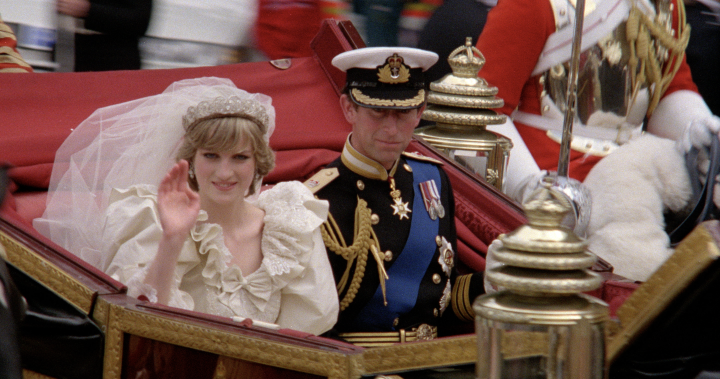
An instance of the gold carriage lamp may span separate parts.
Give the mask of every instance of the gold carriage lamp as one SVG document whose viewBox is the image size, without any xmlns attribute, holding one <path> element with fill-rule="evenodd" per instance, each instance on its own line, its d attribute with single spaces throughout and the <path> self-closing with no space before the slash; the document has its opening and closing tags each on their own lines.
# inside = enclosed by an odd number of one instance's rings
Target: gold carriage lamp
<svg viewBox="0 0 720 379">
<path fill-rule="evenodd" d="M 512 144 L 509 139 L 499 134 L 486 130 L 487 125 L 504 123 L 507 116 L 499 114 L 492 109 L 503 107 L 504 103 L 502 99 L 495 97 L 498 92 L 497 87 L 492 87 L 477 75 L 486 61 L 477 48 L 473 46 L 471 37 L 467 37 L 465 45 L 457 48 L 450 54 L 448 60 L 453 72 L 437 81 L 430 83 L 427 108 L 423 114 L 422 119 L 436 123 L 416 129 L 415 133 L 462 165 L 486 180 L 502 192 L 509 154 Z"/>
<path fill-rule="evenodd" d="M 608 319 L 607 305 L 600 300 L 582 293 L 598 288 L 603 279 L 589 269 L 598 258 L 586 250 L 587 242 L 562 225 L 561 220 L 570 209 L 569 203 L 559 192 L 550 188 L 551 182 L 546 182 L 532 194 L 530 200 L 524 204 L 529 223 L 506 235 L 501 235 L 502 247 L 494 251 L 494 258 L 503 265 L 486 270 L 487 280 L 502 290 L 478 297 L 474 303 L 478 344 L 477 379 L 522 378 L 604 379 L 605 349 L 604 325 Z"/>
</svg>

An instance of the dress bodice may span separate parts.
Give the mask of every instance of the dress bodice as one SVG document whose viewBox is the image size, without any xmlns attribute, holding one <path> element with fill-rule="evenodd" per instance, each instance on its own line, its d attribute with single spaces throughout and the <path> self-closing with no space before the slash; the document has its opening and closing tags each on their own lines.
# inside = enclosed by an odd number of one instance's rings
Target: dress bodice
<svg viewBox="0 0 720 379">
<path fill-rule="evenodd" d="M 232 255 L 224 243 L 222 228 L 216 224 L 206 223 L 207 214 L 201 210 L 195 225 L 182 248 L 175 272 L 175 278 L 168 305 L 227 317 L 237 316 L 277 324 L 284 304 L 283 293 L 293 293 L 299 285 L 306 292 L 300 302 L 332 310 L 332 302 L 327 299 L 328 293 L 336 298 L 332 277 L 318 229 L 327 215 L 327 203 L 316 199 L 299 181 L 279 184 L 261 194 L 255 205 L 265 211 L 262 244 L 263 259 L 260 267 L 252 273 L 244 276 L 238 266 L 230 263 Z M 143 282 L 147 268 L 157 252 L 157 245 L 162 235 L 157 208 L 157 191 L 154 186 L 142 185 L 122 190 L 114 190 L 110 198 L 103 235 L 103 241 L 111 241 L 103 247 L 104 271 L 127 285 L 131 296 L 145 295 L 151 301 L 157 301 L 156 290 Z M 327 328 L 334 324 L 334 317 L 330 315 Z"/>
</svg>

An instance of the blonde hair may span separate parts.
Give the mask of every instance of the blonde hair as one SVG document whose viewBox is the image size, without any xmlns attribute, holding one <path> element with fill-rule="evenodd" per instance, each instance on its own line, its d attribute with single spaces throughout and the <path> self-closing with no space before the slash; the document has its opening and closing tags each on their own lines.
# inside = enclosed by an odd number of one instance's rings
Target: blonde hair
<svg viewBox="0 0 720 379">
<path fill-rule="evenodd" d="M 267 131 L 265 126 L 243 117 L 232 116 L 212 118 L 199 121 L 190 126 L 185 134 L 183 142 L 176 157 L 178 161 L 183 159 L 192 164 L 198 149 L 205 149 L 217 152 L 225 152 L 234 148 L 243 141 L 249 141 L 252 149 L 255 162 L 255 172 L 252 183 L 248 191 L 248 195 L 254 194 L 257 183 L 275 167 L 275 155 L 263 137 Z M 198 184 L 196 178 L 188 178 L 189 185 L 193 190 L 198 191 Z"/>
</svg>

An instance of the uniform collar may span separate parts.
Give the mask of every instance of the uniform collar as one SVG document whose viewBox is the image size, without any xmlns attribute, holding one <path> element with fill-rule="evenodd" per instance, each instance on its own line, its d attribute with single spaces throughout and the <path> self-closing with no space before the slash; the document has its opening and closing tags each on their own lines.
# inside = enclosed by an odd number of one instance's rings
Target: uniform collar
<svg viewBox="0 0 720 379">
<path fill-rule="evenodd" d="M 344 165 L 357 174 L 370 179 L 385 180 L 394 175 L 400 159 L 396 160 L 389 172 L 379 163 L 372 159 L 367 157 L 360 153 L 351 145 L 350 140 L 351 133 L 347 138 L 341 157 L 341 159 Z"/>
</svg>

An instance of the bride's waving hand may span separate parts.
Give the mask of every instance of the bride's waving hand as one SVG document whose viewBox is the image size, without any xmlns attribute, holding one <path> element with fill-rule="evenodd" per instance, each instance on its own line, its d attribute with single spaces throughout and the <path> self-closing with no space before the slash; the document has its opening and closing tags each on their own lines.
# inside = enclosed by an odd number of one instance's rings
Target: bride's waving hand
<svg viewBox="0 0 720 379">
<path fill-rule="evenodd" d="M 180 160 L 176 165 L 171 168 L 158 187 L 158 206 L 163 233 L 166 237 L 180 236 L 183 240 L 188 235 L 191 229 L 195 225 L 200 209 L 200 199 L 199 194 L 188 187 L 188 174 L 189 166 L 188 162 L 184 160 Z"/>
<path fill-rule="evenodd" d="M 187 179 L 188 175 L 189 165 L 187 161 L 181 160 L 171 168 L 158 187 L 158 211 L 163 232 L 155 258 L 150 265 L 145 279 L 145 283 L 156 289 L 158 302 L 167 304 L 170 296 L 170 291 L 177 261 L 183 244 L 196 222 L 200 209 L 200 199 L 198 194 L 189 188 Z"/>
</svg>

